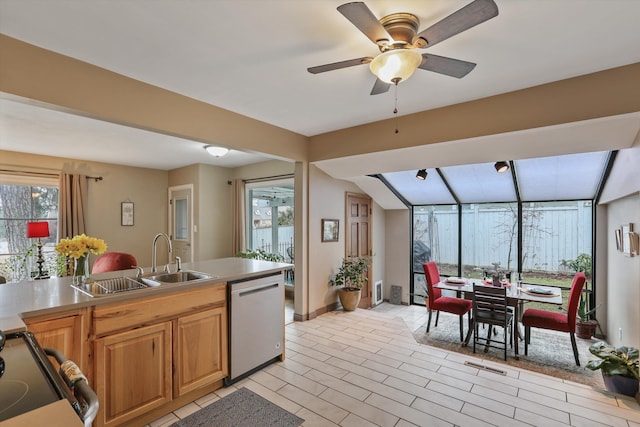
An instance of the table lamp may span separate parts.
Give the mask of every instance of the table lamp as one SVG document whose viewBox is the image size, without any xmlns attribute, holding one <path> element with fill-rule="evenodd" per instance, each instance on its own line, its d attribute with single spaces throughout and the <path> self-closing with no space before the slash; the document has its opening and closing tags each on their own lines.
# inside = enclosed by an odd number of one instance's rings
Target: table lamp
<svg viewBox="0 0 640 427">
<path fill-rule="evenodd" d="M 27 238 L 37 238 L 38 240 L 37 244 L 38 252 L 37 260 L 36 262 L 38 266 L 38 275 L 33 279 L 45 279 L 50 277 L 43 271 L 42 265 L 45 262 L 42 253 L 42 248 L 41 237 L 49 237 L 49 231 L 48 222 L 27 222 Z M 27 273 L 30 275 L 30 272 Z"/>
</svg>

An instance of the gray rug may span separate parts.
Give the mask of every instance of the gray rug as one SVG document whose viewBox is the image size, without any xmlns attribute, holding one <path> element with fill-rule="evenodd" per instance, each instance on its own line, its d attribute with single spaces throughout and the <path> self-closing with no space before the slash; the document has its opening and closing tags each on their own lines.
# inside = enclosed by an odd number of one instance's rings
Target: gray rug
<svg viewBox="0 0 640 427">
<path fill-rule="evenodd" d="M 535 328 L 531 328 L 531 340 L 527 357 L 524 353 L 524 342 L 520 340 L 520 360 L 516 360 L 513 356 L 513 349 L 509 348 L 507 362 L 503 358 L 503 350 L 490 348 L 486 354 L 481 344 L 473 355 L 473 337 L 467 347 L 462 347 L 459 341 L 459 322 L 458 317 L 447 313 L 440 313 L 439 325 L 435 327 L 435 313 L 432 319 L 430 333 L 426 334 L 426 324 L 415 331 L 413 335 L 417 342 L 444 349 L 477 357 L 486 360 L 549 375 L 555 377 L 600 388 L 605 388 L 600 371 L 592 371 L 584 368 L 587 362 L 594 357 L 588 350 L 589 346 L 598 340 L 594 338 L 589 340 L 576 338 L 581 366 L 576 366 L 571 345 L 569 334 Z M 487 331 L 486 326 L 485 329 L 480 328 L 480 335 L 486 337 Z M 497 328 L 498 338 L 502 340 L 502 328 Z M 465 335 L 467 331 L 466 316 L 464 321 Z"/>
<path fill-rule="evenodd" d="M 246 388 L 242 388 L 175 423 L 170 427 L 254 427 L 258 426 L 281 427 L 296 427 L 301 425 L 304 420 L 285 410 Z"/>
</svg>

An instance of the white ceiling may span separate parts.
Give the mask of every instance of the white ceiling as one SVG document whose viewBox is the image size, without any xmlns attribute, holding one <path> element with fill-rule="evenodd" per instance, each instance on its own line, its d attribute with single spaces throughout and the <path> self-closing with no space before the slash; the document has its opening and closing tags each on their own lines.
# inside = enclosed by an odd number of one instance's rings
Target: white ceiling
<svg viewBox="0 0 640 427">
<path fill-rule="evenodd" d="M 375 96 L 368 95 L 375 79 L 365 65 L 314 75 L 307 72 L 306 67 L 377 54 L 377 48 L 335 9 L 344 0 L 131 0 L 115 4 L 112 0 L 0 0 L 0 32 L 12 37 L 307 136 L 392 117 L 394 91 Z M 640 0 L 496 0 L 500 15 L 431 48 L 427 52 L 478 63 L 477 67 L 462 80 L 420 70 L 398 88 L 400 114 L 407 114 L 471 100 L 624 65 L 640 62 L 640 24 Z M 198 162 L 232 166 L 254 162 L 263 158 L 251 153 L 236 153 L 221 159 L 207 158 L 200 142 L 184 141 L 176 145 L 176 138 L 128 128 L 22 103 L 5 96 L 0 99 L 0 149 L 12 150 L 163 169 L 169 169 Z M 369 0 L 365 2 L 377 17 L 400 11 L 413 13 L 421 19 L 421 30 L 467 4 L 470 0 Z M 147 154 L 153 140 L 154 156 Z"/>
</svg>

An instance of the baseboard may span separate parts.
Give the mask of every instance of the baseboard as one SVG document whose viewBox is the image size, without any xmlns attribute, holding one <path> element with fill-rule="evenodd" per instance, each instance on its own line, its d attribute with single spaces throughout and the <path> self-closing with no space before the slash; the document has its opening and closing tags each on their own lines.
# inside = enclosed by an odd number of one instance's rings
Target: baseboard
<svg viewBox="0 0 640 427">
<path fill-rule="evenodd" d="M 303 321 L 312 320 L 317 317 L 328 312 L 333 311 L 340 307 L 340 304 L 336 302 L 331 304 L 327 306 L 321 307 L 310 313 L 306 315 L 301 315 L 294 312 L 294 321 Z"/>
</svg>

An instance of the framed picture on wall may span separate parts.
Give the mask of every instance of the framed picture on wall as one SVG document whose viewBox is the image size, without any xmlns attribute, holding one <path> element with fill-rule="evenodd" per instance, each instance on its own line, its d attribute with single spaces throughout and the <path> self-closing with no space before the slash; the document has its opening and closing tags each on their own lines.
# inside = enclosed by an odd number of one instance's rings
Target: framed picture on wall
<svg viewBox="0 0 640 427">
<path fill-rule="evenodd" d="M 339 220 L 335 219 L 322 219 L 322 242 L 337 242 L 339 239 Z"/>
<path fill-rule="evenodd" d="M 121 202 L 121 226 L 134 226 L 134 202 Z"/>
</svg>

